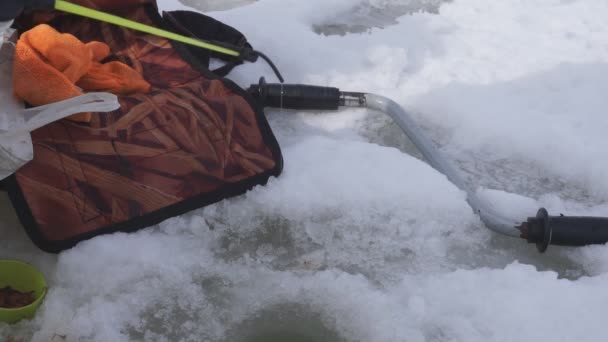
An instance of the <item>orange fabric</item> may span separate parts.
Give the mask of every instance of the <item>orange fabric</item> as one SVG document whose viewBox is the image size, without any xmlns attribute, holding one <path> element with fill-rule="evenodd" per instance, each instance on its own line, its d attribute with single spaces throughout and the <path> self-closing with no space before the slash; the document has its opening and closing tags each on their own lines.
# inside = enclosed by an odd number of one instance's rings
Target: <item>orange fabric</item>
<svg viewBox="0 0 608 342">
<path fill-rule="evenodd" d="M 22 34 L 16 45 L 13 73 L 13 86 L 16 95 L 23 100 L 35 106 L 43 105 L 67 99 L 79 95 L 84 91 L 103 91 L 118 94 L 128 94 L 149 91 L 150 85 L 137 72 L 126 65 L 116 61 L 104 64 L 99 63 L 110 54 L 110 49 L 105 43 L 95 42 L 83 43 L 71 34 L 62 34 L 46 24 L 41 24 Z M 89 122 L 91 118 L 91 113 L 82 113 L 71 116 L 70 119 L 78 121 Z"/>
<path fill-rule="evenodd" d="M 109 92 L 120 95 L 125 95 L 142 92 L 147 92 L 150 86 L 146 81 L 142 79 L 139 73 L 122 63 L 114 61 L 104 64 L 94 63 L 89 72 L 82 77 L 76 84 L 81 88 L 92 91 L 100 91 Z"/>
</svg>

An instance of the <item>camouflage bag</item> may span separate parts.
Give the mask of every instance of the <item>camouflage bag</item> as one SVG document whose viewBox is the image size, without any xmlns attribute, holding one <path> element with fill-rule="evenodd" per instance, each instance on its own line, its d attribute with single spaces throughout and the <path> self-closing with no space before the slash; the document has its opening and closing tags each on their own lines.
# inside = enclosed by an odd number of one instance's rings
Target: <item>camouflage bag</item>
<svg viewBox="0 0 608 342">
<path fill-rule="evenodd" d="M 6 180 L 4 185 L 19 217 L 30 237 L 42 250 L 56 252 L 72 247 L 80 241 L 102 234 L 120 231 L 132 231 L 158 223 L 166 219 L 244 192 L 256 185 L 266 183 L 269 177 L 279 175 L 282 169 L 282 158 L 279 146 L 260 107 L 246 92 L 230 81 L 220 77 L 242 61 L 228 58 L 226 66 L 215 74 L 208 69 L 210 54 L 146 34 L 75 16 L 53 14 L 43 16 L 58 32 L 71 33 L 84 42 L 95 40 L 106 42 L 113 52 L 111 58 L 125 63 L 140 73 L 153 86 L 149 93 L 117 97 L 121 108 L 107 113 L 94 113 L 89 125 L 61 119 L 31 132 L 35 158 Z M 204 31 L 209 37 L 199 37 L 236 44 L 248 44 L 245 38 L 236 30 L 198 13 L 177 12 L 161 17 L 154 1 L 141 0 L 131 1 L 95 0 L 82 3 L 136 21 L 193 35 Z M 25 16 L 16 21 L 21 32 L 37 20 Z"/>
</svg>

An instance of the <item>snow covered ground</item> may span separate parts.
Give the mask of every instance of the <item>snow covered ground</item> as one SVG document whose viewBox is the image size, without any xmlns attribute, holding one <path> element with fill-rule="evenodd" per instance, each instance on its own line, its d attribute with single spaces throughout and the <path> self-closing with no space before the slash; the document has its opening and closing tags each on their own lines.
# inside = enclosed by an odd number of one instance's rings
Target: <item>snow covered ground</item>
<svg viewBox="0 0 608 342">
<path fill-rule="evenodd" d="M 284 150 L 285 174 L 250 192 L 131 235 L 119 234 L 95 238 L 57 256 L 41 253 L 29 242 L 9 207 L 8 200 L 2 197 L 0 258 L 16 258 L 32 262 L 43 270 L 50 282 L 50 292 L 36 319 L 10 326 L 0 324 L 0 342 L 8 336 L 48 342 L 55 334 L 67 336 L 67 341 L 438 341 L 607 341 L 608 332 L 603 325 L 608 309 L 608 247 L 596 246 L 577 249 L 553 247 L 539 255 L 531 244 L 489 232 L 466 203 L 464 194 L 422 161 L 410 155 L 412 149 L 397 127 L 382 115 L 361 110 L 345 110 L 333 114 L 268 111 L 270 122 Z M 424 129 L 465 172 L 470 182 L 486 189 L 485 196 L 524 218 L 543 205 L 552 213 L 608 216 L 608 2 L 592 0 L 455 0 L 446 2 L 427 0 L 295 0 L 224 1 L 184 0 L 187 4 L 204 10 L 231 9 L 210 14 L 244 31 L 254 46 L 272 56 L 288 82 L 338 86 L 344 90 L 373 92 L 389 96 L 413 112 Z M 261 76 L 274 79 L 264 63 L 239 67 L 231 77 L 245 87 Z M 161 0 L 162 9 L 188 8 L 172 0 Z"/>
</svg>

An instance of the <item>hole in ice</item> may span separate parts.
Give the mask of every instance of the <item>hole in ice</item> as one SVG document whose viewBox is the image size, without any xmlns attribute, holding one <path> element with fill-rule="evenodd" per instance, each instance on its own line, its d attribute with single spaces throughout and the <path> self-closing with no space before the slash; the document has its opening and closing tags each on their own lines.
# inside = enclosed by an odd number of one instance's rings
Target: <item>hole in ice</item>
<svg viewBox="0 0 608 342">
<path fill-rule="evenodd" d="M 297 303 L 284 303 L 265 308 L 257 312 L 250 318 L 240 323 L 228 333 L 226 341 L 245 342 L 276 342 L 280 341 L 301 342 L 341 342 L 346 340 L 324 321 L 322 317 L 305 305 Z"/>
</svg>

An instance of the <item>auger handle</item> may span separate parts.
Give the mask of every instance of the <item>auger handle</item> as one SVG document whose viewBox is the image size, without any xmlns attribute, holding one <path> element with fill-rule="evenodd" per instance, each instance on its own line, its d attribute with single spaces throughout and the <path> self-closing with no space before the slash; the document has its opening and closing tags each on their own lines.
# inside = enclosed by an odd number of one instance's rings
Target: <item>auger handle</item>
<svg viewBox="0 0 608 342">
<path fill-rule="evenodd" d="M 341 103 L 341 93 L 339 88 L 297 84 L 287 84 L 273 83 L 269 84 L 265 82 L 264 78 L 261 78 L 259 84 L 255 85 L 251 85 L 248 91 L 262 106 L 280 108 L 302 110 L 334 110 L 338 109 Z"/>
<path fill-rule="evenodd" d="M 529 243 L 535 243 L 539 251 L 543 252 L 547 249 L 549 245 L 572 246 L 582 246 L 594 244 L 604 244 L 608 242 L 608 217 L 570 216 L 550 216 L 545 208 L 541 208 L 535 217 L 528 218 L 527 222 L 522 223 L 520 229 L 522 233 L 521 237 L 527 239 Z"/>
</svg>

